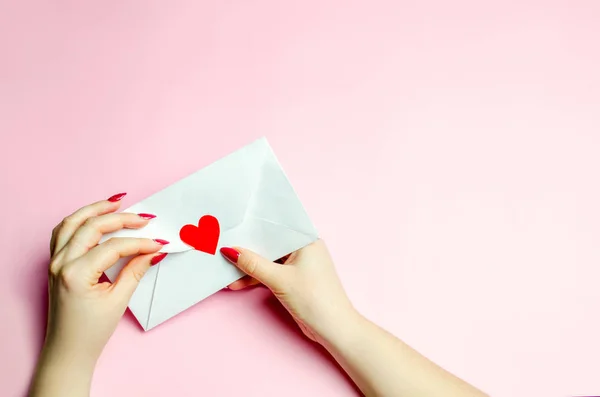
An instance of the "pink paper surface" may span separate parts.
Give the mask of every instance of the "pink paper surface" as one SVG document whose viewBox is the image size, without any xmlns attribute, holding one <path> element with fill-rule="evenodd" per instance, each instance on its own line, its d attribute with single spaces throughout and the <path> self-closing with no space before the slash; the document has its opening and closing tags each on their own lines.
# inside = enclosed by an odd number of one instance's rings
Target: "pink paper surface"
<svg viewBox="0 0 600 397">
<path fill-rule="evenodd" d="M 130 192 L 123 205 L 129 205 L 265 134 L 268 138 L 318 229 L 329 245 L 349 295 L 360 310 L 446 368 L 496 396 L 599 395 L 600 275 L 600 1 L 495 2 L 315 1 L 165 1 L 79 2 L 5 1 L 0 2 L 0 175 L 1 189 L 0 386 L 2 396 L 24 395 L 42 342 L 45 324 L 47 247 L 52 227 L 75 208 L 124 190 Z M 354 396 L 356 390 L 326 354 L 301 337 L 292 322 L 263 289 L 236 293 L 221 292 L 146 334 L 128 313 L 103 353 L 94 378 L 92 396 L 239 396 Z"/>
</svg>

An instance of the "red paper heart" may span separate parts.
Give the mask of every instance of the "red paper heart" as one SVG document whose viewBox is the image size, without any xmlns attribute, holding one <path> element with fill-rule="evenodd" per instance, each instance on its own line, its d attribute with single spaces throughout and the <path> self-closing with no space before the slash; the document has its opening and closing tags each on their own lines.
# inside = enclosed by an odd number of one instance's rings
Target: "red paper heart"
<svg viewBox="0 0 600 397">
<path fill-rule="evenodd" d="M 214 255 L 216 251 L 220 234 L 220 230 L 218 220 L 214 217 L 210 215 L 205 215 L 200 218 L 197 226 L 189 224 L 182 227 L 180 231 L 180 237 L 183 242 L 191 246 L 197 250 Z"/>
</svg>

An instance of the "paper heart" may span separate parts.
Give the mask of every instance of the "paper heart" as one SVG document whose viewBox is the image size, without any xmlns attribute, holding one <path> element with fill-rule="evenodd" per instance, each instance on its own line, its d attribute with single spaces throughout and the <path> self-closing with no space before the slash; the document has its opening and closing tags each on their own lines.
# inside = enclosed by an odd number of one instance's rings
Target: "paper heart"
<svg viewBox="0 0 600 397">
<path fill-rule="evenodd" d="M 220 229 L 218 221 L 216 218 L 210 215 L 205 215 L 200 218 L 197 226 L 189 224 L 182 227 L 180 231 L 180 237 L 183 242 L 191 246 L 195 249 L 206 253 L 214 255 L 216 251 L 220 234 Z"/>
</svg>

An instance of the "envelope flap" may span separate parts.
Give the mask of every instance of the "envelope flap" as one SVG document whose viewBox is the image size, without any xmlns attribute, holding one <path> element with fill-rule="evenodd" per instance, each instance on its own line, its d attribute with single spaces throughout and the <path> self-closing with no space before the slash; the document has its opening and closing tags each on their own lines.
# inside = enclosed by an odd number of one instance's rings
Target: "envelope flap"
<svg viewBox="0 0 600 397">
<path fill-rule="evenodd" d="M 289 229 L 297 233 L 312 236 L 316 236 L 317 232 L 291 184 L 273 152 L 270 148 L 265 154 L 265 158 L 260 171 L 260 178 L 257 185 L 256 191 L 253 196 L 248 209 L 247 218 L 252 218 L 256 220 L 260 220 L 265 223 L 270 223 L 283 229 Z"/>
<path fill-rule="evenodd" d="M 170 253 L 187 251 L 192 248 L 180 240 L 179 231 L 184 225 L 197 223 L 201 216 L 208 214 L 215 216 L 218 220 L 222 231 L 236 227 L 243 221 L 251 198 L 256 189 L 265 155 L 269 149 L 265 139 L 261 139 L 219 160 L 159 192 L 124 210 L 125 212 L 142 213 L 149 213 L 157 215 L 146 227 L 136 230 L 121 230 L 103 238 L 120 237 L 161 238 L 171 242 L 161 251 Z"/>
</svg>

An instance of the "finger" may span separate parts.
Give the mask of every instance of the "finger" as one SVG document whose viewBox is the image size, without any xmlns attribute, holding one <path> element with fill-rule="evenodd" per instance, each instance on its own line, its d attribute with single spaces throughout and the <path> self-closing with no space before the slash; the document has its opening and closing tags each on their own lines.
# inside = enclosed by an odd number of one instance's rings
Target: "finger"
<svg viewBox="0 0 600 397">
<path fill-rule="evenodd" d="M 109 198 L 109 199 L 100 201 L 84 207 L 78 210 L 64 219 L 57 227 L 54 250 L 54 252 L 60 251 L 68 242 L 79 227 L 90 217 L 97 216 L 116 211 L 120 205 L 120 201 L 126 193 L 120 193 Z"/>
<path fill-rule="evenodd" d="M 56 226 L 52 231 L 51 235 L 50 246 L 50 256 L 53 257 L 55 252 L 56 234 L 58 226 Z"/>
<path fill-rule="evenodd" d="M 50 249 L 51 257 L 52 257 L 61 250 L 59 249 L 58 244 L 58 235 L 63 225 L 64 220 L 63 220 L 53 228 L 51 236 L 50 245 Z"/>
<path fill-rule="evenodd" d="M 237 247 L 236 248 L 224 247 L 220 251 L 223 256 L 229 261 L 237 266 L 241 270 L 248 275 L 258 280 L 269 287 L 274 286 L 278 280 L 278 276 L 285 267 L 276 264 L 249 250 Z"/>
<path fill-rule="evenodd" d="M 156 241 L 151 239 L 133 238 L 112 238 L 91 249 L 88 253 L 81 257 L 82 261 L 85 265 L 86 269 L 84 271 L 91 275 L 97 280 L 103 272 L 115 264 L 119 259 L 124 257 L 142 254 L 150 254 L 158 252 L 162 248 L 164 240 L 160 240 Z"/>
<path fill-rule="evenodd" d="M 257 280 L 248 276 L 244 276 L 244 277 L 232 283 L 226 287 L 232 290 L 239 290 L 243 289 L 260 284 L 261 283 Z"/>
<path fill-rule="evenodd" d="M 166 252 L 159 254 L 150 254 L 140 255 L 134 258 L 125 265 L 119 274 L 112 288 L 114 292 L 128 301 L 129 300 L 145 274 L 150 267 L 157 264 L 167 256 Z"/>
<path fill-rule="evenodd" d="M 99 216 L 94 216 L 89 218 L 79 227 L 70 240 L 67 245 L 67 259 L 73 259 L 78 257 L 89 251 L 92 247 L 96 246 L 104 234 L 114 232 L 124 228 L 131 229 L 136 229 L 145 226 L 155 215 L 147 214 L 121 213 L 113 213 Z"/>
</svg>

